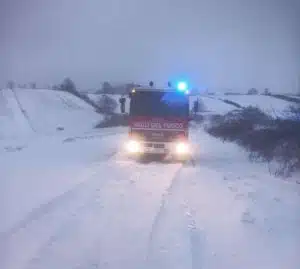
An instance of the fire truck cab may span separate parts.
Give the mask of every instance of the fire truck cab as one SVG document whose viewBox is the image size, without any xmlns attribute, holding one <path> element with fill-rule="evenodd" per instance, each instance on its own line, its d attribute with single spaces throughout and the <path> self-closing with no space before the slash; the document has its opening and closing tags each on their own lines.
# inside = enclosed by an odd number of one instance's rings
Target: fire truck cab
<svg viewBox="0 0 300 269">
<path fill-rule="evenodd" d="M 131 155 L 159 154 L 165 155 L 169 155 L 178 159 L 183 160 L 187 159 L 191 152 L 189 141 L 189 134 L 188 130 L 189 120 L 189 99 L 188 90 L 183 87 L 159 89 L 151 87 L 139 87 L 131 90 L 130 95 L 129 130 L 129 138 L 126 145 L 127 152 Z"/>
</svg>

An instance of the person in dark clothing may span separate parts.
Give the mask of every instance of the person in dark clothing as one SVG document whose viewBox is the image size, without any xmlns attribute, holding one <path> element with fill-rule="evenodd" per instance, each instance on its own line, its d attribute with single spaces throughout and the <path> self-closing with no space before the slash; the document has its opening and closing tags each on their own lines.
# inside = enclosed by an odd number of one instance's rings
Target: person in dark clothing
<svg viewBox="0 0 300 269">
<path fill-rule="evenodd" d="M 194 114 L 196 114 L 198 112 L 199 108 L 199 103 L 198 98 L 195 102 L 194 100 L 193 109 Z"/>
<path fill-rule="evenodd" d="M 120 104 L 121 113 L 124 114 L 125 112 L 125 107 L 126 99 L 123 95 L 119 100 Z"/>
</svg>

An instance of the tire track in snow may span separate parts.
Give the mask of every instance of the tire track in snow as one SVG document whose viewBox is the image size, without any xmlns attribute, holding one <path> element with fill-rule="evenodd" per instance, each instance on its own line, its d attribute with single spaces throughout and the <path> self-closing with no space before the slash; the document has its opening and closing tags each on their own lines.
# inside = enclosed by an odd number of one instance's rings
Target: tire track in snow
<svg viewBox="0 0 300 269">
<path fill-rule="evenodd" d="M 57 207 L 63 203 L 73 198 L 77 191 L 81 189 L 84 186 L 89 183 L 90 174 L 85 174 L 91 169 L 98 166 L 100 162 L 101 163 L 112 161 L 117 155 L 119 151 L 118 149 L 112 151 L 108 154 L 104 155 L 104 158 L 91 163 L 88 167 L 84 169 L 82 173 L 84 174 L 81 177 L 87 178 L 69 189 L 55 197 L 49 201 L 32 210 L 27 216 L 7 231 L 3 232 L 0 232 L 0 242 L 6 238 L 11 236 L 15 234 L 19 230 L 26 228 L 31 222 L 37 220 L 44 215 L 52 211 Z M 102 135 L 96 136 L 99 138 L 104 138 L 115 135 L 119 135 L 119 133 L 110 133 Z M 94 172 L 91 173 L 94 174 Z"/>
<path fill-rule="evenodd" d="M 84 233 L 78 228 L 85 217 L 89 213 L 89 209 L 96 204 L 99 197 L 99 191 L 108 181 L 99 184 L 98 182 L 98 187 L 94 189 L 93 187 L 86 200 L 67 217 L 57 228 L 55 231 L 41 247 L 39 247 L 37 251 L 34 255 L 28 262 L 26 268 L 30 269 L 35 268 L 43 268 L 47 267 L 52 268 L 56 268 L 60 267 L 65 268 L 71 268 L 69 264 L 64 260 L 62 258 L 63 255 L 58 255 L 61 250 L 62 254 L 66 249 L 64 243 L 70 246 L 68 240 L 71 237 L 74 241 L 78 241 L 78 238 L 81 238 L 83 242 L 85 240 L 81 237 L 85 237 Z M 71 252 L 71 249 L 67 250 L 67 251 Z M 102 205 L 99 205 L 100 210 Z M 55 265 L 58 262 L 58 266 Z M 87 233 L 89 231 L 84 231 Z M 50 264 L 54 264 L 53 266 Z"/>
<path fill-rule="evenodd" d="M 0 233 L 0 242 L 7 238 L 12 236 L 20 230 L 25 228 L 32 222 L 37 220 L 42 217 L 46 214 L 50 213 L 60 206 L 60 205 L 65 203 L 70 200 L 74 199 L 78 191 L 82 189 L 86 185 L 90 183 L 91 175 L 95 174 L 94 170 L 90 175 L 85 173 L 89 170 L 94 166 L 98 166 L 99 163 L 107 162 L 108 161 L 113 160 L 114 156 L 119 152 L 115 150 L 104 159 L 100 161 L 94 163 L 83 171 L 83 175 L 86 179 L 79 183 L 75 185 L 75 186 L 50 200 L 49 202 L 45 203 L 34 209 L 27 215 L 27 217 L 20 221 L 14 226 L 6 232 Z"/>
<path fill-rule="evenodd" d="M 154 218 L 149 236 L 147 249 L 146 258 L 146 262 L 148 267 L 150 263 L 151 265 L 151 261 L 153 254 L 153 249 L 154 239 L 159 229 L 160 223 L 166 209 L 166 203 L 168 199 L 172 194 L 172 191 L 176 188 L 177 182 L 178 182 L 180 173 L 183 166 L 184 165 L 180 164 L 168 187 L 163 194 L 161 200 L 160 206 Z"/>
<path fill-rule="evenodd" d="M 46 204 L 33 211 L 25 220 L 20 223 L 11 231 L 0 238 L 0 249 L 2 250 L 0 254 L 0 268 L 21 268 L 29 262 L 29 266 L 39 260 L 40 255 L 47 253 L 47 249 L 58 241 L 68 230 L 76 220 L 97 198 L 99 189 L 108 182 L 99 180 L 99 171 L 92 169 L 90 173 L 86 175 L 88 179 Z M 103 170 L 99 166 L 100 171 Z"/>
<path fill-rule="evenodd" d="M 94 161 L 86 168 L 82 170 L 82 175 L 75 176 L 85 178 L 79 183 L 67 190 L 53 198 L 49 201 L 40 205 L 36 208 L 32 209 L 32 211 L 28 213 L 26 217 L 17 223 L 7 231 L 0 232 L 0 242 L 8 238 L 16 233 L 20 230 L 25 228 L 33 221 L 37 220 L 44 215 L 54 210 L 62 204 L 69 200 L 74 198 L 74 196 L 78 190 L 79 190 L 84 186 L 89 183 L 89 179 L 90 175 L 89 175 L 88 171 L 94 167 L 96 167 L 100 164 L 106 162 L 114 161 L 115 157 L 119 154 L 119 148 L 117 147 L 116 149 L 112 149 L 108 154 L 104 154 L 100 160 Z M 98 138 L 104 139 L 108 137 L 122 134 L 117 132 L 102 134 L 93 136 L 93 138 L 97 137 Z"/>
<path fill-rule="evenodd" d="M 85 251 L 86 255 L 82 255 L 82 261 L 77 263 L 77 268 L 120 268 L 123 266 L 130 268 L 141 268 L 145 266 L 145 256 L 149 239 L 149 234 L 152 229 L 153 216 L 157 213 L 156 207 L 160 206 L 161 193 L 170 187 L 170 180 L 178 170 L 178 165 L 170 167 L 165 165 L 141 164 L 134 161 L 123 162 L 116 158 L 116 162 L 121 166 L 117 174 L 124 177 L 116 177 L 116 182 L 112 183 L 104 193 L 104 199 L 106 206 L 102 212 L 101 223 L 96 224 L 99 230 L 95 232 L 95 239 L 92 245 Z M 161 188 L 156 185 L 162 182 Z M 159 179 L 158 175 L 165 175 Z M 127 166 L 132 163 L 133 167 Z M 166 176 L 167 173 L 170 177 Z M 130 169 L 130 173 L 127 174 Z"/>
<path fill-rule="evenodd" d="M 124 173 L 119 169 L 115 170 L 111 175 L 108 184 L 99 190 L 99 195 L 101 206 L 97 206 L 93 198 L 90 202 L 84 209 L 80 211 L 80 217 L 72 220 L 54 236 L 54 240 L 40 251 L 36 259 L 32 261 L 29 268 L 45 268 L 46 264 L 50 268 L 56 268 L 61 265 L 64 268 L 101 268 L 111 263 L 118 263 L 118 261 L 110 261 L 111 253 L 103 256 L 103 252 L 110 248 L 111 243 L 116 249 L 118 244 L 125 244 L 127 236 L 122 234 L 121 230 L 126 230 L 128 218 L 130 219 L 130 223 L 135 220 L 128 216 L 136 212 L 135 203 L 128 202 L 128 198 L 135 200 L 132 196 L 141 195 L 140 188 L 138 192 L 135 185 L 142 179 L 143 173 L 148 174 L 147 166 L 137 164 L 134 162 L 129 162 L 136 169 L 130 169 L 130 177 L 121 177 Z M 121 204 L 124 211 L 128 211 L 128 205 L 135 205 L 133 208 L 130 206 L 131 211 L 124 215 L 125 219 L 120 219 L 118 209 Z M 123 236 L 117 237 L 120 241 L 113 243 L 115 238 L 114 232 Z M 69 249 L 70 255 L 63 255 L 60 250 L 64 251 L 64 249 Z M 87 231 L 87 225 L 92 225 L 90 231 Z M 125 172 L 127 169 L 131 167 L 125 166 Z M 143 206 L 139 207 L 143 212 Z M 76 248 L 76 246 L 80 248 L 79 252 Z M 113 230 L 110 234 L 111 225 Z M 97 226 L 97 230 L 92 228 Z M 115 269 L 121 267 L 111 267 Z M 122 189 L 122 193 L 118 192 Z M 105 244 L 105 249 L 102 248 Z M 117 222 L 123 222 L 123 224 Z M 70 227 L 70 229 L 65 228 Z"/>
<path fill-rule="evenodd" d="M 184 171 L 194 170 L 193 167 L 182 165 L 174 177 L 167 191 L 167 194 L 163 196 L 161 206 L 154 220 L 148 244 L 148 250 L 146 258 L 146 262 L 147 268 L 183 268 L 200 269 L 203 265 L 203 259 L 205 247 L 205 237 L 203 232 L 197 225 L 195 217 L 196 212 L 189 206 L 189 194 L 187 191 L 187 187 L 194 187 L 190 180 L 182 176 L 185 175 Z"/>
<path fill-rule="evenodd" d="M 203 249 L 203 237 L 202 233 L 197 226 L 195 219 L 193 215 L 187 207 L 186 206 L 187 211 L 188 211 L 186 215 L 188 220 L 188 228 L 190 239 L 190 249 L 192 264 L 192 269 L 200 269 L 202 264 L 201 258 L 202 258 L 198 251 L 197 250 Z"/>
</svg>

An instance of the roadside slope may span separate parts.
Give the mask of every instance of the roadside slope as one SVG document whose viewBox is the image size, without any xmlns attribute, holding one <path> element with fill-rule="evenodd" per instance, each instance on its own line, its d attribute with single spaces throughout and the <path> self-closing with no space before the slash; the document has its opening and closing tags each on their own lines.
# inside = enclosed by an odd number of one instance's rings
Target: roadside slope
<svg viewBox="0 0 300 269">
<path fill-rule="evenodd" d="M 22 109 L 16 99 L 13 91 L 9 89 L 0 90 L 0 139 L 11 139 L 30 135 L 34 132 L 29 123 Z"/>
<path fill-rule="evenodd" d="M 36 131 L 40 133 L 45 133 L 50 134 L 56 132 L 58 128 L 68 131 L 83 131 L 92 129 L 97 123 L 103 119 L 102 115 L 95 112 L 94 108 L 79 98 L 69 93 L 59 91 L 35 89 L 34 90 L 28 89 L 16 89 L 15 91 L 18 99 Z"/>
</svg>

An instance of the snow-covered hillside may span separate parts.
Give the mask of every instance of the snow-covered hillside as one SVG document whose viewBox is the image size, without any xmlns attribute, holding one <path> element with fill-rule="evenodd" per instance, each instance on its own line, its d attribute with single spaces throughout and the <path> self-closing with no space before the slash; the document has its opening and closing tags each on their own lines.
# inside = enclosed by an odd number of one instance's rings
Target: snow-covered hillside
<svg viewBox="0 0 300 269">
<path fill-rule="evenodd" d="M 34 89 L 15 89 L 13 90 L 6 89 L 1 90 L 0 101 L 3 104 L 0 108 L 0 125 L 5 127 L 0 129 L 0 136 L 4 137 L 21 136 L 25 133 L 38 133 L 49 134 L 57 132 L 57 128 L 62 128 L 66 131 L 87 130 L 91 129 L 96 124 L 103 119 L 102 115 L 95 112 L 94 108 L 79 98 L 66 92 L 48 90 Z"/>
<path fill-rule="evenodd" d="M 294 103 L 279 99 L 271 96 L 259 95 L 228 95 L 226 96 L 222 96 L 222 98 L 235 102 L 244 107 L 250 106 L 254 106 L 257 107 L 266 113 L 273 116 L 278 117 L 284 117 L 288 111 L 289 107 L 294 105 Z"/>
<path fill-rule="evenodd" d="M 229 112 L 237 108 L 232 105 L 228 104 L 217 98 L 208 96 L 198 95 L 200 96 L 190 96 L 190 110 L 192 110 L 194 101 L 198 100 L 203 103 L 204 107 L 204 112 L 206 112 L 216 114 L 224 114 Z"/>
<path fill-rule="evenodd" d="M 20 108 L 15 96 L 14 92 L 10 90 L 0 90 L 0 139 L 9 138 L 22 137 L 30 135 L 33 131 L 24 112 Z"/>
</svg>

